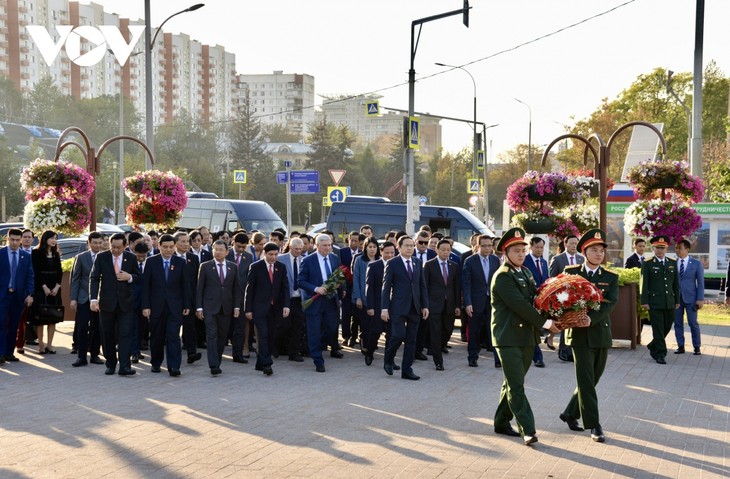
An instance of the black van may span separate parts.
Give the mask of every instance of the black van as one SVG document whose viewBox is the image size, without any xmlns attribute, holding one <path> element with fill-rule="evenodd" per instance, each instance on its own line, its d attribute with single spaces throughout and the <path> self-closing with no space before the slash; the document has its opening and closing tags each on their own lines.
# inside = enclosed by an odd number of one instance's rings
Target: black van
<svg viewBox="0 0 730 479">
<path fill-rule="evenodd" d="M 268 203 L 260 201 L 236 200 L 205 198 L 194 198 L 190 197 L 178 225 L 179 229 L 190 230 L 203 226 L 207 227 L 212 232 L 224 230 L 233 231 L 242 227 L 248 231 L 257 230 L 268 233 L 277 228 L 287 228 L 284 223 Z"/>
<path fill-rule="evenodd" d="M 327 220 L 327 228 L 334 232 L 339 242 L 346 242 L 348 232 L 359 230 L 360 226 L 367 224 L 372 227 L 374 235 L 381 239 L 390 230 L 405 230 L 406 214 L 406 204 L 392 202 L 386 197 L 348 196 L 344 202 L 336 202 L 332 204 Z M 438 232 L 451 237 L 462 244 L 469 245 L 471 235 L 475 233 L 494 235 L 485 224 L 467 210 L 458 207 L 425 205 L 420 207 L 420 218 L 414 221 L 416 231 L 423 225 L 428 225 L 433 232 Z"/>
</svg>

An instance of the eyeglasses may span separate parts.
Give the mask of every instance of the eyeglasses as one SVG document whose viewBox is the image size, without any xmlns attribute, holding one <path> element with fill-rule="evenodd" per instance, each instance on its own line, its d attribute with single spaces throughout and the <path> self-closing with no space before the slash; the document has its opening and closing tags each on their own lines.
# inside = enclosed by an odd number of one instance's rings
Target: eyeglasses
<svg viewBox="0 0 730 479">
<path fill-rule="evenodd" d="M 428 245 L 429 243 L 429 241 L 418 241 L 418 244 L 421 245 Z"/>
</svg>

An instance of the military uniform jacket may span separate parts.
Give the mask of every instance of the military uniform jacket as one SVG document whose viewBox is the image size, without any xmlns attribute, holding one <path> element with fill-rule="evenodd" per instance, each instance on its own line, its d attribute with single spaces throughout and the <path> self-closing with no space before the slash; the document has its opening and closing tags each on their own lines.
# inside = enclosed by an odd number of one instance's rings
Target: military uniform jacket
<svg viewBox="0 0 730 479">
<path fill-rule="evenodd" d="M 588 277 L 588 272 L 584 264 L 565 267 L 565 274 L 575 274 L 583 277 L 595 285 L 602 292 L 603 300 L 599 310 L 589 310 L 588 315 L 592 324 L 588 327 L 566 329 L 566 344 L 573 346 L 589 348 L 610 348 L 612 344 L 611 325 L 610 315 L 618 300 L 618 275 L 612 272 L 606 271 L 603 267 L 599 267 L 591 278 Z"/>
<path fill-rule="evenodd" d="M 676 304 L 679 304 L 680 300 L 679 279 L 676 260 L 664 257 L 664 265 L 655 257 L 651 259 L 644 261 L 641 272 L 641 284 L 640 288 L 642 305 L 648 304 L 650 309 L 669 309 L 674 310 Z"/>
<path fill-rule="evenodd" d="M 540 330 L 546 321 L 534 307 L 533 302 L 537 288 L 531 273 L 525 266 L 519 272 L 509 265 L 504 263 L 493 276 L 491 285 L 492 313 L 491 327 L 494 346 L 500 347 L 531 347 L 537 344 Z"/>
</svg>

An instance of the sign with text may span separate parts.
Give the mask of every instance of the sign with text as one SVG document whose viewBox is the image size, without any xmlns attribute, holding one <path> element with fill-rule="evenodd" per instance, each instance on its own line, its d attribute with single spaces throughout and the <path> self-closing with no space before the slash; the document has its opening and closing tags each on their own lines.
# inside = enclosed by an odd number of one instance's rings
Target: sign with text
<svg viewBox="0 0 730 479">
<path fill-rule="evenodd" d="M 100 62 L 110 49 L 120 66 L 125 64 L 145 29 L 145 25 L 129 25 L 128 29 L 132 39 L 128 43 L 117 26 L 104 25 L 97 27 L 85 25 L 75 27 L 71 25 L 59 25 L 55 27 L 60 39 L 55 42 L 45 26 L 30 25 L 26 28 L 44 59 L 48 65 L 53 64 L 64 46 L 68 57 L 74 64 L 84 67 L 90 67 Z M 81 49 L 81 40 L 96 45 L 89 51 L 82 54 Z"/>
<path fill-rule="evenodd" d="M 315 170 L 300 170 L 296 171 L 290 171 L 291 179 L 291 183 L 319 183 L 319 171 Z M 287 183 L 287 172 L 283 171 L 279 171 L 277 174 L 277 184 L 283 184 Z"/>
</svg>

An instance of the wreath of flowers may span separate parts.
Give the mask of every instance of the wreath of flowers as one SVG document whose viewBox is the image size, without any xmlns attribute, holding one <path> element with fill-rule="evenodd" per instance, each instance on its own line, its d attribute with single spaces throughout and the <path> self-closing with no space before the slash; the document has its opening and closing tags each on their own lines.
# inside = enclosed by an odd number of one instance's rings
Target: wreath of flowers
<svg viewBox="0 0 730 479">
<path fill-rule="evenodd" d="M 702 218 L 693 208 L 680 202 L 657 199 L 642 199 L 636 201 L 627 208 L 624 217 L 625 229 L 634 236 L 649 237 L 660 235 L 665 235 L 675 242 L 687 237 L 699 229 L 702 225 Z"/>
<path fill-rule="evenodd" d="M 84 231 L 91 222 L 91 213 L 88 202 L 94 191 L 95 185 L 93 177 L 78 165 L 63 161 L 51 161 L 38 158 L 21 172 L 20 185 L 27 201 L 24 213 L 24 225 L 33 231 L 38 232 L 50 229 L 68 236 L 76 236 Z"/>
<path fill-rule="evenodd" d="M 152 170 L 141 172 L 137 172 L 132 176 L 123 179 L 123 186 L 126 195 L 131 201 L 126 210 L 126 219 L 129 224 L 136 226 L 142 225 L 152 229 L 168 229 L 174 227 L 180 219 L 181 215 L 187 204 L 186 190 L 182 179 L 171 172 L 162 172 L 158 170 Z"/>
<path fill-rule="evenodd" d="M 670 190 L 670 195 L 695 203 L 702 201 L 704 194 L 704 187 L 700 178 L 690 174 L 688 164 L 682 161 L 665 161 L 649 159 L 641 162 L 628 171 L 628 179 L 630 184 L 641 198 L 651 199 L 659 196 L 659 189 L 664 188 Z M 662 186 L 666 182 L 673 184 L 670 189 Z"/>
<path fill-rule="evenodd" d="M 567 313 L 573 311 L 579 312 L 590 310 L 598 310 L 603 299 L 601 291 L 588 280 L 579 275 L 561 273 L 555 277 L 549 279 L 538 289 L 535 301 L 535 306 L 544 316 L 559 320 Z"/>
</svg>

